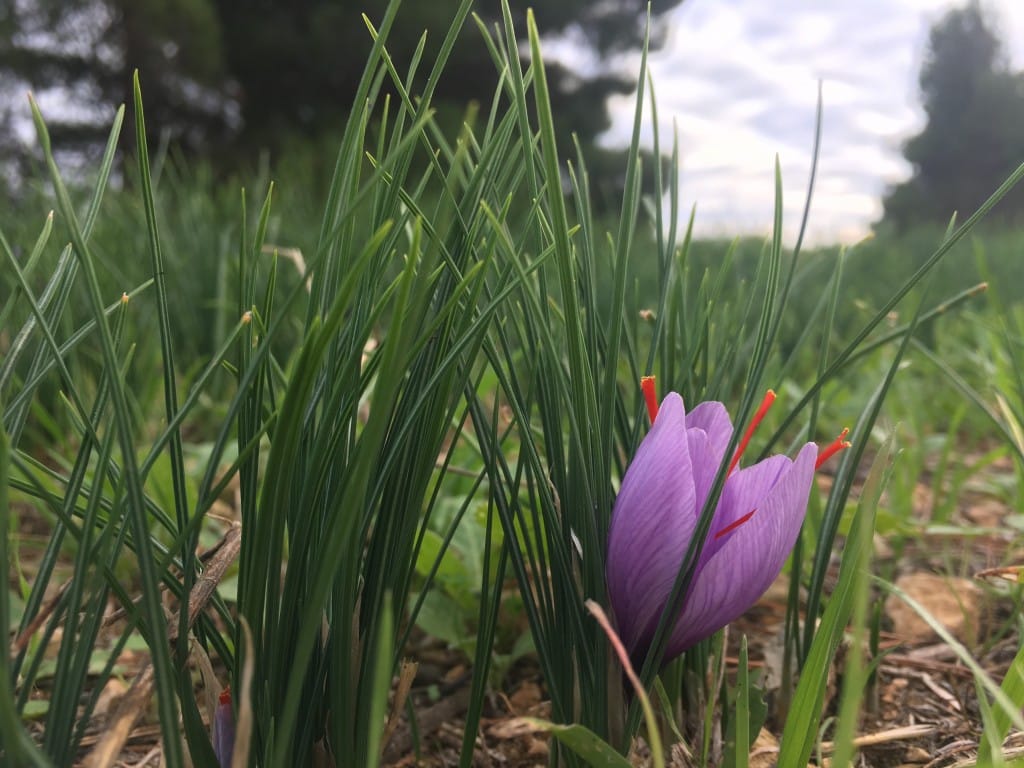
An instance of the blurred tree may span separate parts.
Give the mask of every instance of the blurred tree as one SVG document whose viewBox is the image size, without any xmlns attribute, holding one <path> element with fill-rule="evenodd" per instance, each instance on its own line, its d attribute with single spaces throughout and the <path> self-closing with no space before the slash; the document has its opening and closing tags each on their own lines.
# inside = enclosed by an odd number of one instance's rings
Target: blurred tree
<svg viewBox="0 0 1024 768">
<path fill-rule="evenodd" d="M 1024 159 L 1024 76 L 1009 69 L 999 41 L 979 2 L 974 1 L 945 15 L 931 30 L 928 50 L 919 78 L 927 122 L 922 132 L 904 143 L 904 155 L 913 167 L 913 177 L 891 189 L 885 198 L 882 225 L 902 230 L 919 221 L 946 222 L 955 210 L 963 217 L 973 212 Z M 1024 210 L 1024 191 L 1018 189 L 1005 198 L 994 214 L 1004 221 L 1016 220 Z"/>
<path fill-rule="evenodd" d="M 250 158 L 254 147 L 274 147 L 296 135 L 314 135 L 336 125 L 349 108 L 372 42 L 359 14 L 364 13 L 376 23 L 383 16 L 386 0 L 143 0 L 0 0 L 0 92 L 11 91 L 13 82 L 52 93 L 54 99 L 85 106 L 47 115 L 56 139 L 92 147 L 102 140 L 113 105 L 130 100 L 130 73 L 141 69 L 149 124 L 188 149 L 205 151 L 228 146 Z M 552 96 L 565 137 L 574 130 L 586 146 L 608 126 L 607 96 L 632 90 L 634 73 L 622 73 L 606 62 L 611 54 L 639 47 L 643 38 L 647 0 L 563 0 L 539 5 L 536 15 L 542 35 L 567 35 L 585 66 L 577 68 L 558 61 L 547 62 Z M 434 101 L 451 104 L 459 114 L 469 100 L 490 100 L 498 77 L 478 30 L 470 22 L 463 31 Z M 404 71 L 424 29 L 429 43 L 420 70 L 424 79 L 459 0 L 406 1 L 401 8 L 387 46 L 400 71 Z M 479 0 L 476 10 L 489 25 L 500 18 L 500 0 Z M 531 0 L 509 0 L 519 35 L 526 35 L 525 11 Z M 682 0 L 653 0 L 653 12 L 660 15 Z M 218 160 L 231 162 L 231 155 L 219 151 Z"/>
<path fill-rule="evenodd" d="M 29 87 L 44 109 L 55 146 L 80 154 L 98 150 L 107 135 L 115 105 L 131 102 L 131 70 L 138 68 L 145 73 L 147 112 L 152 124 L 188 147 L 197 148 L 214 136 L 225 134 L 238 126 L 237 106 L 222 98 L 224 69 L 219 21 L 211 0 L 0 0 L 0 93 L 7 97 L 0 101 L 0 126 L 4 127 L 1 151 L 8 162 L 22 153 L 18 142 L 31 135 L 23 93 Z M 130 139 L 132 131 L 123 132 Z"/>
</svg>

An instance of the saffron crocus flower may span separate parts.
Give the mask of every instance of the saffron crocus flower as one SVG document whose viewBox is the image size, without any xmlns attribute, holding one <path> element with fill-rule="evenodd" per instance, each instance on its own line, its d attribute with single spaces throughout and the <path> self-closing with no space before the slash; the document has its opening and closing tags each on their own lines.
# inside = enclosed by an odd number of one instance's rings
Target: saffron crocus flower
<svg viewBox="0 0 1024 768">
<path fill-rule="evenodd" d="M 719 402 L 703 402 L 687 412 L 680 394 L 669 393 L 658 409 L 651 379 L 644 379 L 644 387 L 653 424 L 629 465 L 614 506 L 609 536 L 606 578 L 620 636 L 634 659 L 643 659 L 651 644 L 699 518 L 732 436 L 733 426 L 725 407 Z M 730 464 L 709 531 L 679 613 L 672 626 L 664 657 L 668 661 L 742 615 L 768 588 L 780 572 L 797 539 L 804 517 L 816 466 L 847 445 L 841 437 L 821 453 L 813 442 L 803 446 L 794 459 L 779 454 L 740 470 L 738 461 L 753 431 L 775 396 L 769 392 Z"/>
<path fill-rule="evenodd" d="M 229 768 L 232 762 L 235 734 L 235 725 L 233 715 L 230 687 L 225 687 L 219 695 L 212 728 L 212 736 L 214 751 L 220 768 Z"/>
</svg>

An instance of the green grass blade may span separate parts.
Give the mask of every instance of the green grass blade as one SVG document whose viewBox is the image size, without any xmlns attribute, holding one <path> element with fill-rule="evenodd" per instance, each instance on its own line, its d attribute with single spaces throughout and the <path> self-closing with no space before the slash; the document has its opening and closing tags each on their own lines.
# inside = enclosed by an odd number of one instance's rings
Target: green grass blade
<svg viewBox="0 0 1024 768">
<path fill-rule="evenodd" d="M 995 713 L 999 709 L 993 707 L 989 701 L 982 686 L 976 680 L 975 691 L 981 716 L 982 730 L 977 759 L 975 765 L 987 768 L 1005 768 L 1007 763 L 1000 746 L 1005 737 L 1005 733 L 1001 733 L 1002 727 L 997 721 Z M 982 749 L 987 745 L 989 749 Z"/>
<path fill-rule="evenodd" d="M 368 731 L 368 745 L 365 765 L 369 768 L 374 768 L 380 764 L 383 745 L 381 741 L 387 716 L 388 699 L 394 665 L 392 653 L 393 635 L 393 625 L 390 595 L 385 599 L 371 661 L 374 672 L 370 682 L 371 694 L 369 704 L 371 712 Z"/>
<path fill-rule="evenodd" d="M 1007 445 L 1011 447 L 1018 455 L 1024 462 L 1024 449 L 1013 429 L 1012 424 L 995 408 L 991 406 L 984 396 L 967 381 L 964 377 L 932 350 L 921 344 L 915 344 L 916 351 L 920 354 L 922 358 L 931 364 L 949 381 L 951 385 L 979 410 L 999 433 Z"/>
<path fill-rule="evenodd" d="M 644 85 L 647 79 L 648 42 L 650 30 L 650 8 L 648 8 L 647 24 L 641 54 L 632 135 L 627 157 L 622 207 L 619 218 L 619 229 L 615 242 L 614 269 L 612 279 L 612 299 L 608 309 L 609 317 L 606 332 L 608 358 L 619 360 L 623 336 L 623 326 L 629 258 L 640 203 L 641 185 L 640 144 L 644 113 Z M 616 409 L 610 406 L 617 401 L 616 397 L 618 366 L 609 364 L 605 369 L 598 400 L 605 406 L 600 409 L 599 435 L 602 460 L 597 469 L 599 473 L 610 475 L 613 461 L 614 443 L 612 429 Z M 609 499 L 600 501 L 602 507 L 611 506 Z M 534 55 L 539 62 L 539 47 Z M 653 161 L 660 164 L 662 158 L 656 157 Z M 558 175 L 549 175 L 549 179 L 557 179 Z M 541 82 L 545 78 L 541 69 Z M 538 87 L 538 98 L 541 91 Z"/>
<path fill-rule="evenodd" d="M 876 510 L 892 462 L 893 447 L 891 442 L 884 445 L 876 457 L 866 481 L 842 558 L 838 580 L 810 647 L 783 731 L 778 765 L 806 765 L 816 742 L 828 678 L 828 671 L 854 608 L 857 592 L 869 578 L 869 566 Z"/>
<path fill-rule="evenodd" d="M 852 639 L 845 655 L 845 667 L 842 679 L 842 693 L 840 699 L 836 730 L 833 738 L 834 750 L 832 759 L 835 765 L 852 765 L 855 751 L 854 742 L 861 719 L 861 708 L 869 676 L 864 657 L 867 651 L 868 617 L 870 590 L 869 580 L 863 576 L 870 568 L 870 555 L 872 548 L 873 527 L 864 526 L 857 533 L 865 540 L 860 543 L 865 560 L 861 563 L 862 577 L 854 579 L 851 611 Z"/>
<path fill-rule="evenodd" d="M 948 232 L 937 249 L 924 262 L 890 297 L 835 358 L 823 375 L 812 386 L 785 418 L 767 443 L 768 447 L 774 445 L 792 424 L 802 410 L 817 394 L 823 386 L 845 367 L 850 357 L 861 349 L 875 328 L 884 323 L 889 314 L 934 268 L 1024 177 L 1024 163 L 1021 163 L 990 197 L 959 227 Z"/>
<path fill-rule="evenodd" d="M 728 713 L 729 720 L 725 731 L 722 764 L 730 768 L 748 768 L 751 739 L 750 734 L 751 728 L 757 726 L 752 721 L 750 704 L 752 689 L 750 681 L 749 660 L 747 638 L 745 633 L 741 639 L 738 661 L 734 703 L 732 712 Z"/>
<path fill-rule="evenodd" d="M 548 733 L 575 753 L 593 768 L 631 768 L 632 764 L 628 759 L 620 754 L 610 745 L 585 726 L 579 725 L 561 725 L 533 718 L 523 718 L 539 731 Z"/>
<path fill-rule="evenodd" d="M 152 187 L 142 95 L 138 70 L 133 75 L 133 89 L 138 168 L 148 234 L 160 337 L 163 379 L 165 419 L 173 423 L 178 415 L 177 382 L 172 345 L 171 311 L 168 302 L 164 260 Z M 168 446 L 170 457 L 176 520 L 180 531 L 188 525 L 187 490 L 185 484 L 184 463 L 180 431 L 173 431 L 170 436 Z M 195 543 L 188 541 L 181 554 L 186 573 L 191 575 Z M 186 598 L 181 611 L 182 621 L 181 632 L 187 613 L 187 598 L 190 576 L 186 576 Z"/>
<path fill-rule="evenodd" d="M 19 356 L 25 340 L 31 331 L 31 326 L 35 321 L 34 315 L 26 322 L 26 326 L 21 329 L 6 351 L 3 362 L 0 366 L 0 391 L 3 391 L 6 382 L 10 375 Z M 42 229 L 22 269 L 24 276 L 30 275 L 41 256 L 52 232 L 53 212 L 51 211 L 46 218 Z M 0 328 L 8 327 L 7 321 L 23 291 L 22 286 L 18 284 L 4 302 L 0 312 Z M 41 303 L 48 304 L 47 296 L 60 281 L 60 270 L 54 270 L 47 282 L 41 298 Z M 0 247 L 9 261 L 14 259 L 13 252 L 2 232 L 0 232 Z"/>
<path fill-rule="evenodd" d="M 1001 706 L 990 707 L 991 714 L 988 720 L 991 725 L 985 729 L 979 744 L 978 753 L 978 764 L 985 764 L 995 757 L 1014 720 Z M 1000 686 L 1007 700 L 1013 704 L 1018 713 L 1024 706 L 1024 645 L 1022 645 L 1012 661 Z"/>
<path fill-rule="evenodd" d="M 578 425 L 578 440 L 593 439 L 592 432 L 582 425 L 599 424 L 593 374 L 587 359 L 574 263 L 575 259 L 570 239 L 570 228 L 563 192 L 558 181 L 561 177 L 552 109 L 540 45 L 540 36 L 532 11 L 527 12 L 527 24 L 534 78 L 535 101 L 545 177 L 548 181 L 543 192 L 551 218 L 550 225 L 554 248 L 554 260 L 558 271 L 566 338 L 570 395 L 575 420 Z M 580 491 L 596 487 L 589 478 L 590 469 L 585 462 L 577 462 L 574 469 L 582 473 Z M 596 457 L 600 452 L 584 446 L 583 456 Z M 589 498 L 581 498 L 576 501 L 589 507 L 595 502 Z M 592 469 L 601 470 L 600 464 Z"/>
<path fill-rule="evenodd" d="M 141 610 L 145 620 L 144 629 L 150 649 L 157 682 L 157 701 L 166 760 L 174 766 L 182 761 L 182 752 L 177 730 L 177 704 L 173 689 L 174 676 L 168 647 L 159 578 L 154 565 L 144 494 L 136 463 L 132 419 L 124 384 L 119 375 L 111 375 L 112 405 L 126 482 L 126 496 L 142 586 Z M 54 160 L 48 132 L 38 107 L 33 100 L 31 106 L 34 120 L 61 214 L 65 219 L 78 260 L 84 275 L 91 310 L 98 327 L 104 366 L 111 372 L 119 371 L 119 366 L 110 329 L 104 320 L 103 303 L 93 257 L 77 220 L 71 200 Z"/>
<path fill-rule="evenodd" d="M 854 478 L 854 473 L 867 447 L 869 435 L 879 415 L 884 399 L 890 388 L 910 344 L 925 305 L 922 297 L 909 324 L 905 335 L 888 368 L 886 375 L 859 419 L 851 438 L 852 448 L 845 452 L 836 476 L 818 535 L 813 563 L 808 585 L 806 611 L 808 616 L 817 616 L 820 609 L 830 554 L 835 542 L 843 506 L 849 495 Z M 808 620 L 805 624 L 803 650 L 809 649 L 815 632 L 815 623 Z M 925 297 L 932 276 L 928 276 L 925 285 Z"/>
<path fill-rule="evenodd" d="M 955 654 L 960 661 L 970 670 L 978 686 L 984 690 L 994 701 L 993 715 L 998 712 L 1000 727 L 1004 718 L 1018 730 L 1024 730 L 1024 714 L 1006 689 L 1002 688 L 994 682 L 981 665 L 961 642 L 919 602 L 894 585 L 876 578 L 876 582 L 885 590 L 896 596 L 914 610 Z M 1021 683 L 1015 680 L 1008 688 L 1019 696 Z"/>
<path fill-rule="evenodd" d="M 167 423 L 174 423 L 179 414 L 177 394 L 177 379 L 172 342 L 173 335 L 165 276 L 165 265 L 154 200 L 142 96 L 138 70 L 133 73 L 133 91 L 137 158 L 155 290 L 157 317 L 159 327 L 161 367 L 163 374 L 164 414 Z M 200 718 L 192 691 L 193 685 L 188 667 L 189 644 L 180 641 L 176 646 L 176 664 L 179 670 L 179 693 L 186 736 L 191 744 L 202 743 L 201 750 L 207 746 L 206 736 L 199 724 Z M 189 504 L 180 431 L 176 429 L 170 432 L 167 444 L 171 467 L 172 496 L 175 513 L 176 533 L 189 529 Z M 198 538 L 198 531 L 183 539 L 179 555 L 183 574 L 180 605 L 178 612 L 178 637 L 188 637 L 189 600 L 196 577 L 195 555 Z"/>
<path fill-rule="evenodd" d="M 0 734 L 7 760 L 13 765 L 25 765 L 46 766 L 50 764 L 32 741 L 22 726 L 16 707 L 12 683 L 11 656 L 8 650 L 0 656 Z M 12 525 L 12 510 L 8 496 L 10 463 L 10 446 L 6 429 L 0 421 L 0 562 L 11 563 L 9 548 Z M 10 624 L 10 594 L 6 583 L 0 590 L 0 625 L 6 633 Z"/>
</svg>

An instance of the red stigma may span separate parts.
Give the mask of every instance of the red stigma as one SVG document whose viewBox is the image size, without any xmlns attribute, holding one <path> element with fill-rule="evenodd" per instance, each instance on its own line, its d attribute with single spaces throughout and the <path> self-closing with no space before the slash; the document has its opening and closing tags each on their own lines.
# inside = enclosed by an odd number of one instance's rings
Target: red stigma
<svg viewBox="0 0 1024 768">
<path fill-rule="evenodd" d="M 716 533 L 714 537 L 716 540 L 722 537 L 743 525 L 752 518 L 756 510 L 751 510 L 749 513 L 739 518 Z"/>
<path fill-rule="evenodd" d="M 746 449 L 754 433 L 769 409 L 776 398 L 776 394 L 773 390 L 769 389 L 766 393 L 758 409 L 754 415 L 733 457 L 728 470 L 728 474 L 731 474 L 739 462 L 742 455 Z M 743 522 L 747 519 L 743 517 Z"/>
<path fill-rule="evenodd" d="M 225 686 L 227 687 L 223 688 L 219 695 L 219 704 L 223 706 L 230 705 L 231 703 L 231 695 L 230 686 Z"/>
<path fill-rule="evenodd" d="M 832 443 L 822 450 L 820 450 L 815 464 L 815 470 L 819 469 L 828 459 L 843 450 L 850 447 L 851 443 L 845 439 L 849 432 L 849 428 L 844 428 L 838 437 Z"/>
<path fill-rule="evenodd" d="M 640 383 L 651 423 L 653 424 L 658 413 L 659 409 L 656 392 L 656 384 L 654 376 L 643 376 Z"/>
</svg>

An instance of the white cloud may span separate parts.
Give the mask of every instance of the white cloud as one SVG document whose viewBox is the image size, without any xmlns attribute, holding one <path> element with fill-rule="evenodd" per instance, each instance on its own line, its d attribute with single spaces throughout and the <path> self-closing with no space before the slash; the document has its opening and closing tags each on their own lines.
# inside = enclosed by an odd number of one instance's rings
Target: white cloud
<svg viewBox="0 0 1024 768">
<path fill-rule="evenodd" d="M 771 228 L 774 200 L 774 157 L 778 153 L 783 173 L 786 238 L 792 242 L 799 224 L 810 167 L 818 80 L 822 81 L 824 109 L 822 145 L 810 226 L 816 242 L 854 241 L 864 237 L 881 213 L 880 198 L 888 186 L 908 177 L 910 170 L 900 153 L 902 143 L 923 127 L 916 81 L 931 25 L 958 3 L 947 0 L 840 0 L 827 5 L 809 0 L 687 0 L 658 23 L 670 25 L 665 46 L 651 54 L 650 65 L 656 88 L 662 145 L 670 146 L 674 123 L 678 127 L 682 159 L 681 205 L 684 212 L 697 202 L 696 232 L 707 235 L 767 234 Z M 1014 66 L 1020 67 L 1024 58 L 1024 2 L 1001 0 L 987 4 L 999 23 L 998 31 Z M 612 100 L 613 125 L 602 140 L 609 145 L 626 145 L 632 132 L 633 98 L 623 97 Z M 640 57 L 630 54 L 621 65 L 637 69 Z M 644 125 L 644 138 L 650 144 L 652 127 Z"/>
</svg>

